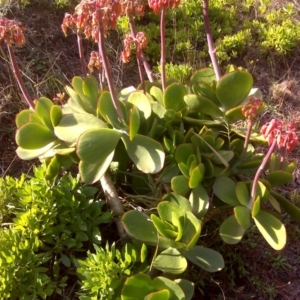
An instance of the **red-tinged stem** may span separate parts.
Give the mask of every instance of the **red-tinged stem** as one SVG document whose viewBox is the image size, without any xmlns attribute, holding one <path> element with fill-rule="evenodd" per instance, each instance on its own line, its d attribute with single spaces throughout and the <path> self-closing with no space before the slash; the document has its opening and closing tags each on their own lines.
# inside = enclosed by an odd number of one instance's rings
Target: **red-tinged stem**
<svg viewBox="0 0 300 300">
<path fill-rule="evenodd" d="M 77 33 L 77 41 L 79 53 L 80 60 L 82 73 L 83 73 L 83 77 L 85 78 L 87 74 L 86 61 L 85 63 L 84 54 L 82 42 L 82 39 L 79 33 Z"/>
<path fill-rule="evenodd" d="M 142 50 L 140 52 L 140 58 L 139 58 L 141 62 L 142 62 L 148 78 L 150 82 L 154 82 L 154 78 L 150 67 L 144 54 Z M 130 26 L 131 34 L 135 39 L 136 35 L 136 32 L 133 19 L 131 15 L 128 15 L 129 24 Z"/>
<path fill-rule="evenodd" d="M 249 207 L 253 207 L 254 202 L 256 197 L 257 187 L 259 179 L 259 178 L 261 174 L 265 168 L 271 156 L 274 151 L 276 144 L 276 140 L 275 138 L 262 162 L 255 175 L 252 186 L 251 195 L 251 206 Z"/>
<path fill-rule="evenodd" d="M 243 150 L 241 157 L 242 159 L 245 154 L 247 150 L 248 146 L 251 133 L 252 127 L 253 125 L 252 120 L 248 120 L 247 127 L 246 137 L 245 138 Z"/>
<path fill-rule="evenodd" d="M 164 91 L 166 87 L 166 77 L 165 70 L 166 58 L 165 33 L 165 16 L 166 8 L 164 7 L 162 7 L 161 12 L 160 26 L 161 42 L 161 72 L 162 90 Z"/>
<path fill-rule="evenodd" d="M 203 11 L 204 23 L 206 34 L 208 45 L 209 50 L 209 54 L 211 59 L 217 81 L 219 81 L 221 74 L 217 59 L 216 55 L 216 51 L 214 45 L 211 31 L 209 21 L 209 14 L 208 9 L 209 5 L 208 4 L 208 0 L 203 0 Z"/>
<path fill-rule="evenodd" d="M 34 104 L 32 98 L 31 98 L 27 89 L 22 79 L 21 73 L 20 72 L 19 67 L 17 63 L 16 58 L 14 54 L 13 48 L 9 45 L 7 43 L 7 46 L 11 62 L 14 75 L 16 79 L 23 96 L 26 102 L 31 109 L 34 109 Z"/>
<path fill-rule="evenodd" d="M 98 39 L 99 39 L 98 43 L 99 55 L 101 56 L 102 60 L 103 68 L 104 68 L 107 81 L 112 100 L 117 113 L 120 120 L 124 120 L 123 112 L 122 111 L 119 105 L 117 98 L 114 84 L 112 78 L 110 65 L 107 57 L 105 48 L 104 39 L 104 32 L 102 20 L 102 15 L 101 10 L 98 10 L 99 16 L 99 22 Z"/>
<path fill-rule="evenodd" d="M 136 56 L 139 73 L 140 78 L 143 88 L 144 93 L 146 93 L 145 82 L 144 76 L 141 64 L 141 54 L 142 50 L 138 51 L 140 52 L 136 51 Z M 130 28 L 132 37 L 136 40 L 136 34 L 132 17 L 131 15 L 128 16 Z M 135 41 L 136 49 L 137 51 L 138 47 L 138 43 L 139 42 Z"/>
</svg>

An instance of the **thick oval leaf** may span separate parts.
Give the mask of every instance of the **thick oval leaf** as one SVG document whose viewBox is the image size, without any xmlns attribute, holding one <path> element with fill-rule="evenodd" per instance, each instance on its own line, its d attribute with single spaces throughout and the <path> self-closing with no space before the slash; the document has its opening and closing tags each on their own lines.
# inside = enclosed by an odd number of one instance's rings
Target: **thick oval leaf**
<svg viewBox="0 0 300 300">
<path fill-rule="evenodd" d="M 90 164 L 94 164 L 101 163 L 115 150 L 119 141 L 121 137 L 121 133 L 117 130 L 105 128 L 99 129 L 94 129 L 83 133 L 80 137 L 77 144 L 77 149 L 76 153 L 81 160 Z"/>
<path fill-rule="evenodd" d="M 120 128 L 121 124 L 120 120 L 119 120 L 117 112 L 112 101 L 112 99 L 110 93 L 106 91 L 104 91 L 101 95 L 99 99 L 97 110 L 97 115 L 100 115 L 109 123 L 115 128 Z"/>
<path fill-rule="evenodd" d="M 292 181 L 293 179 L 293 175 L 290 173 L 284 171 L 278 170 L 279 171 L 274 171 L 269 173 L 267 179 L 273 187 L 280 186 L 288 183 Z"/>
<path fill-rule="evenodd" d="M 208 99 L 218 106 L 219 108 L 220 106 L 220 104 L 216 96 L 215 89 L 215 83 L 211 84 L 204 82 L 198 82 L 200 83 L 193 84 L 192 87 L 192 91 L 196 94 L 204 97 Z"/>
<path fill-rule="evenodd" d="M 296 206 L 276 192 L 272 191 L 271 194 L 280 204 L 289 215 L 295 220 L 299 222 L 300 222 L 300 208 Z"/>
<path fill-rule="evenodd" d="M 52 122 L 51 121 L 50 112 L 53 105 L 53 102 L 49 99 L 45 97 L 40 97 L 42 98 L 39 98 L 36 104 L 35 109 L 36 113 L 38 116 L 43 122 L 48 129 L 52 130 L 53 128 Z"/>
<path fill-rule="evenodd" d="M 101 179 L 101 178 L 107 170 L 111 163 L 114 155 L 114 150 L 113 152 L 108 155 L 108 156 L 104 158 L 104 160 L 95 164 L 92 164 L 84 161 L 80 161 L 79 166 L 79 172 L 83 181 L 88 184 L 91 184 Z"/>
<path fill-rule="evenodd" d="M 72 143 L 76 143 L 80 135 L 86 131 L 93 129 L 103 128 L 107 128 L 107 125 L 102 121 L 94 116 L 90 114 L 68 114 L 64 115 L 59 124 L 54 129 L 55 135 L 60 139 L 66 142 Z"/>
<path fill-rule="evenodd" d="M 175 154 L 175 158 L 178 164 L 179 163 L 184 163 L 186 166 L 188 161 L 188 160 L 191 155 L 194 155 L 194 152 L 192 144 L 188 144 L 184 143 L 185 144 L 180 144 L 177 148 Z"/>
<path fill-rule="evenodd" d="M 245 229 L 239 224 L 234 215 L 232 215 L 225 220 L 220 227 L 219 232 L 220 230 L 220 235 L 224 242 L 228 244 L 236 244 L 240 242 L 245 232 Z"/>
<path fill-rule="evenodd" d="M 150 90 L 150 95 L 154 97 L 160 104 L 163 104 L 163 93 L 161 89 L 155 86 L 152 86 Z"/>
<path fill-rule="evenodd" d="M 129 132 L 130 140 L 132 140 L 134 138 L 138 131 L 140 126 L 140 117 L 138 108 L 136 106 L 132 106 L 134 107 L 132 108 L 129 122 Z"/>
<path fill-rule="evenodd" d="M 18 113 L 16 117 L 16 124 L 17 128 L 18 128 L 27 123 L 31 121 L 31 115 L 35 114 L 32 110 L 28 109 L 25 109 Z M 41 123 L 40 121 L 39 123 Z"/>
<path fill-rule="evenodd" d="M 216 93 L 218 99 L 223 107 L 228 110 L 237 106 L 241 104 L 247 97 L 253 85 L 253 79 L 251 75 L 247 72 L 243 71 L 235 71 L 227 74 L 222 77 L 217 84 Z"/>
<path fill-rule="evenodd" d="M 220 110 L 218 106 L 208 99 L 206 97 L 200 96 L 193 94 L 189 94 L 184 97 L 184 100 L 187 105 L 191 110 L 211 116 L 215 117 L 219 117 L 223 116 L 223 112 Z"/>
<path fill-rule="evenodd" d="M 155 173 L 159 172 L 162 168 L 164 164 L 165 154 L 162 147 L 160 143 L 148 137 L 137 134 L 130 142 L 129 136 L 123 136 L 122 139 L 124 143 L 126 149 L 129 156 L 139 170 L 145 173 Z"/>
<path fill-rule="evenodd" d="M 153 263 L 153 266 L 157 269 L 166 273 L 175 274 L 180 274 L 184 272 L 186 270 L 187 266 L 187 262 L 186 260 L 178 250 L 174 248 L 168 248 L 160 253 L 155 259 Z"/>
<path fill-rule="evenodd" d="M 211 68 L 202 68 L 204 69 L 197 70 L 192 76 L 190 82 L 191 84 L 203 82 L 207 83 L 211 83 L 214 80 L 216 80 L 215 73 L 213 69 Z"/>
<path fill-rule="evenodd" d="M 236 190 L 235 190 L 237 198 L 241 204 L 251 209 L 249 202 L 250 202 L 250 196 L 247 185 L 243 182 L 238 182 L 236 186 Z"/>
<path fill-rule="evenodd" d="M 34 150 L 46 147 L 49 143 L 54 142 L 56 139 L 55 135 L 46 127 L 42 125 L 35 123 L 29 122 L 31 123 L 27 123 L 19 128 L 16 133 L 16 137 L 15 137 L 17 145 L 24 149 L 33 150 Z"/>
<path fill-rule="evenodd" d="M 152 111 L 151 106 L 151 105 L 148 98 L 144 93 L 139 91 L 135 91 L 130 94 L 127 101 L 130 103 L 131 103 L 139 109 L 141 116 L 144 116 L 145 119 L 148 119 L 150 116 Z"/>
<path fill-rule="evenodd" d="M 200 221 L 196 218 L 192 212 L 188 211 L 187 210 L 186 215 L 185 222 L 182 235 L 180 242 L 184 244 L 189 248 L 192 248 L 197 242 L 199 238 L 201 231 L 201 225 Z"/>
<path fill-rule="evenodd" d="M 175 279 L 174 282 L 175 282 L 180 286 L 183 291 L 185 295 L 185 300 L 191 300 L 193 298 L 194 294 L 194 283 L 189 281 L 185 279 Z"/>
<path fill-rule="evenodd" d="M 189 185 L 189 181 L 185 176 L 181 175 L 177 176 L 175 176 L 171 181 L 171 187 L 174 192 L 179 195 L 185 196 L 189 191 L 190 190 Z"/>
<path fill-rule="evenodd" d="M 202 181 L 204 176 L 205 170 L 204 164 L 202 163 L 199 164 L 199 165 L 192 169 L 191 174 L 189 180 L 189 187 L 192 189 L 197 187 Z"/>
<path fill-rule="evenodd" d="M 148 216 L 140 212 L 133 210 L 128 212 L 127 212 L 123 215 L 122 219 L 122 223 L 127 233 L 132 237 L 147 244 L 152 245 L 156 245 L 157 243 L 158 235 L 157 231 L 155 227 L 151 221 Z"/>
<path fill-rule="evenodd" d="M 208 210 L 209 206 L 209 198 L 208 194 L 206 190 L 202 185 L 198 185 L 196 188 L 192 189 L 192 190 L 189 197 L 190 204 L 191 202 L 192 210 L 193 214 L 199 219 L 203 218 Z"/>
<path fill-rule="evenodd" d="M 222 255 L 216 251 L 212 249 L 199 246 L 196 246 L 186 252 L 183 253 L 184 256 L 193 263 L 205 270 L 205 271 L 210 272 L 215 272 L 219 271 L 224 268 L 224 261 Z"/>
<path fill-rule="evenodd" d="M 54 127 L 58 125 L 63 116 L 62 110 L 60 106 L 58 105 L 52 105 L 50 113 L 50 116 L 51 122 L 53 126 Z"/>
<path fill-rule="evenodd" d="M 226 203 L 232 206 L 238 206 L 241 204 L 238 200 L 235 192 L 236 188 L 236 183 L 235 185 L 234 181 L 227 177 L 220 177 L 218 178 L 217 178 L 213 186 L 213 190 L 215 195 L 220 199 Z"/>
<path fill-rule="evenodd" d="M 176 228 L 172 225 L 161 220 L 160 218 L 153 214 L 152 213 L 150 217 L 156 229 L 159 233 L 160 235 L 172 240 L 173 240 L 177 239 L 178 234 Z M 181 231 L 182 233 L 182 228 Z"/>
<path fill-rule="evenodd" d="M 24 160 L 31 160 L 37 158 L 41 156 L 54 147 L 56 143 L 55 142 L 51 142 L 44 147 L 42 148 L 30 150 L 19 147 L 17 148 L 16 152 L 19 157 Z"/>
<path fill-rule="evenodd" d="M 164 196 L 162 200 L 165 201 L 169 201 L 174 204 L 175 204 L 180 207 L 183 212 L 190 211 L 192 211 L 191 203 L 184 197 L 176 194 L 174 193 L 169 193 Z"/>
<path fill-rule="evenodd" d="M 248 229 L 251 225 L 250 215 L 250 211 L 247 207 L 243 206 L 236 206 L 234 209 L 234 213 L 235 217 L 238 222 L 244 229 Z"/>
<path fill-rule="evenodd" d="M 168 279 L 164 277 L 156 277 L 155 279 L 154 277 L 153 283 L 156 290 L 160 290 L 167 289 L 170 291 L 170 295 L 169 300 L 185 300 L 185 296 L 184 293 L 178 284 L 177 284 L 172 280 Z M 139 298 L 134 298 L 137 299 Z"/>
<path fill-rule="evenodd" d="M 88 99 L 91 104 L 91 105 L 95 111 L 96 111 L 98 99 L 99 97 L 99 85 L 95 77 L 91 75 L 88 75 L 84 80 L 82 84 L 82 90 L 84 94 Z"/>
<path fill-rule="evenodd" d="M 174 83 L 170 85 L 169 85 L 166 89 L 163 96 L 163 103 L 166 109 L 172 109 L 175 111 L 179 111 L 186 106 L 185 102 L 184 101 L 184 96 L 185 96 L 187 92 L 186 87 L 182 84 L 178 84 Z"/>
<path fill-rule="evenodd" d="M 225 116 L 225 117 L 230 125 L 240 120 L 245 120 L 245 116 L 242 113 L 242 105 L 241 105 L 239 106 L 238 106 L 226 111 Z"/>
<path fill-rule="evenodd" d="M 121 299 L 124 300 L 129 300 L 144 299 L 147 295 L 155 290 L 153 281 L 147 275 L 143 274 L 137 274 L 128 278 L 127 278 L 124 284 L 121 294 Z"/>
<path fill-rule="evenodd" d="M 278 250 L 280 250 L 285 246 L 286 242 L 286 230 L 283 224 L 274 216 L 266 211 L 260 210 L 259 212 L 254 219 L 256 225 L 259 230 L 265 239 L 273 249 Z"/>
<path fill-rule="evenodd" d="M 159 291 L 153 292 L 144 297 L 144 300 L 168 300 L 170 296 L 170 294 L 169 290 L 165 289 Z"/>
</svg>

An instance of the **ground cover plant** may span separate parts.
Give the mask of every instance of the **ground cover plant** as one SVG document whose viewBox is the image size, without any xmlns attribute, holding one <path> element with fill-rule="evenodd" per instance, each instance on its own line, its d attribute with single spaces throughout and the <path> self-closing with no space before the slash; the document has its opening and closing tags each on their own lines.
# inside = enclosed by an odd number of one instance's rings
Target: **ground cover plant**
<svg viewBox="0 0 300 300">
<path fill-rule="evenodd" d="M 33 101 L 22 82 L 12 47 L 16 43 L 24 43 L 22 25 L 4 18 L 2 24 L 6 31 L 4 37 L 16 76 L 24 98 L 30 108 L 21 111 L 16 118 L 17 131 L 16 138 L 18 156 L 26 160 L 38 158 L 44 162 L 42 176 L 51 181 L 58 179 L 61 167 L 70 168 L 72 164 L 78 164 L 81 179 L 88 184 L 100 181 L 104 195 L 113 213 L 116 229 L 122 241 L 108 239 L 106 245 L 96 246 L 86 245 L 85 249 L 90 249 L 88 255 L 74 257 L 73 251 L 64 252 L 64 244 L 58 253 L 46 253 L 56 262 L 77 271 L 81 288 L 77 286 L 79 299 L 143 299 L 192 299 L 194 292 L 194 285 L 189 274 L 189 267 L 200 268 L 207 272 L 217 272 L 225 266 L 222 255 L 214 249 L 214 242 L 209 246 L 200 236 L 205 225 L 213 218 L 221 218 L 219 225 L 219 235 L 225 243 L 236 244 L 249 232 L 253 234 L 254 224 L 270 246 L 276 250 L 282 249 L 286 242 L 286 230 L 280 219 L 281 207 L 294 219 L 299 220 L 299 209 L 273 189 L 291 181 L 296 165 L 287 161 L 287 156 L 297 145 L 296 122 L 288 122 L 274 119 L 265 124 L 259 132 L 255 126 L 255 119 L 264 107 L 261 93 L 253 87 L 253 78 L 245 69 L 229 66 L 222 74 L 214 52 L 207 14 L 207 1 L 203 4 L 205 25 L 213 68 L 204 68 L 194 72 L 191 78 L 184 84 L 166 76 L 165 67 L 166 53 L 164 33 L 165 11 L 177 6 L 179 2 L 168 2 L 165 6 L 155 0 L 149 3 L 150 7 L 161 15 L 161 81 L 154 81 L 143 51 L 147 45 L 147 38 L 142 32 L 135 33 L 132 15 L 144 12 L 141 3 L 133 7 L 126 2 L 105 3 L 84 1 L 76 9 L 75 14 L 66 15 L 63 22 L 63 30 L 74 30 L 77 35 L 79 53 L 82 54 L 82 34 L 93 38 L 98 45 L 98 50 L 92 52 L 88 68 L 99 73 L 99 81 L 91 75 L 87 75 L 86 63 L 80 54 L 82 77 L 75 76 L 66 88 L 69 99 L 58 105 L 45 96 Z M 134 47 L 141 84 L 136 88 L 132 86 L 117 91 L 112 79 L 104 41 L 108 28 L 116 26 L 116 18 L 122 13 L 128 16 L 132 34 L 125 37 L 121 58 L 126 62 Z M 25 297 L 38 295 L 42 298 L 65 291 L 67 278 L 61 278 L 59 270 L 51 278 L 37 274 L 39 285 L 23 292 Z M 87 231 L 79 238 L 77 247 L 81 248 L 83 241 L 99 242 L 100 233 L 85 222 L 78 227 L 74 226 L 74 232 L 68 230 L 66 239 L 80 230 Z M 138 201 L 137 210 L 121 202 L 115 185 L 125 183 L 136 193 L 130 197 L 134 201 Z M 25 250 L 29 242 L 32 257 L 43 252 L 43 248 L 38 248 L 40 241 L 25 242 Z M 46 272 L 44 265 L 48 257 L 35 262 L 33 258 L 28 260 L 42 273 Z M 255 143 L 269 144 L 269 148 L 265 155 L 259 154 L 254 147 Z M 106 212 L 105 217 L 96 216 L 97 222 L 93 226 L 110 221 L 110 214 Z M 11 263 L 10 255 L 3 253 L 3 261 Z M 59 94 L 57 100 L 64 101 L 64 94 Z M 24 238 L 20 233 L 16 233 L 14 239 Z M 116 176 L 115 183 L 111 180 L 111 171 Z M 76 204 L 88 201 L 72 199 Z M 9 203 L 6 199 L 3 213 Z M 17 218 L 13 226 L 19 227 Z M 8 229 L 3 232 L 13 235 Z M 34 213 L 34 206 L 28 215 Z M 71 219 L 62 215 L 63 220 Z M 236 124 L 244 124 L 245 128 Z"/>
</svg>

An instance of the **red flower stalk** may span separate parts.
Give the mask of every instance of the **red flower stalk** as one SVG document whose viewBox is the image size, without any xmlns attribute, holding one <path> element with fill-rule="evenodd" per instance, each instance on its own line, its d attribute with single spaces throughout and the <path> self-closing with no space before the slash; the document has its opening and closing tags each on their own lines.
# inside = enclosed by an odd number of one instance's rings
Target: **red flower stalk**
<svg viewBox="0 0 300 300">
<path fill-rule="evenodd" d="M 25 42 L 25 38 L 24 33 L 25 29 L 23 25 L 17 21 L 8 19 L 3 17 L 4 18 L 0 18 L 0 47 L 2 40 L 7 46 L 14 75 L 16 79 L 23 96 L 26 102 L 30 108 L 34 109 L 34 104 L 24 83 L 20 72 L 12 46 L 14 45 L 18 46 L 22 46 Z"/>
<path fill-rule="evenodd" d="M 244 143 L 243 151 L 241 157 L 245 154 L 247 150 L 250 137 L 253 124 L 253 120 L 256 116 L 263 106 L 263 104 L 262 100 L 256 97 L 250 97 L 246 103 L 244 105 L 241 110 L 242 114 L 246 117 L 248 122 L 247 127 L 247 131 Z"/>
</svg>

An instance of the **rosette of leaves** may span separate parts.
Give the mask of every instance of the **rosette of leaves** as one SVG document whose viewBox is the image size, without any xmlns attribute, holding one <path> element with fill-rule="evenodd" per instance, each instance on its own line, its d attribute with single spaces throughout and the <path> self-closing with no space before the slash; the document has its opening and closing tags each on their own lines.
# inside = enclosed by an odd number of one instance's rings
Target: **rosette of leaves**
<svg viewBox="0 0 300 300">
<path fill-rule="evenodd" d="M 131 237 L 151 246 L 156 246 L 160 249 L 164 249 L 153 259 L 153 266 L 157 269 L 167 273 L 176 274 L 181 274 L 187 269 L 187 259 L 193 263 L 207 271 L 212 272 L 220 270 L 224 267 L 224 262 L 222 256 L 214 250 L 196 245 L 201 232 L 201 223 L 192 212 L 192 208 L 190 202 L 185 198 L 179 195 L 171 194 L 164 198 L 171 201 L 161 201 L 157 207 L 157 215 L 152 213 L 150 217 L 145 214 L 138 211 L 132 211 L 126 212 L 122 218 L 122 222 L 126 231 Z"/>
<path fill-rule="evenodd" d="M 107 169 L 114 158 L 116 148 L 122 142 L 129 157 L 140 171 L 147 173 L 157 173 L 162 169 L 165 156 L 162 145 L 149 136 L 146 124 L 152 113 L 151 96 L 133 89 L 122 91 L 119 95 L 119 102 L 124 115 L 124 120 L 120 120 L 113 105 L 109 92 L 99 90 L 97 80 L 91 75 L 84 79 L 75 76 L 72 81 L 72 87 L 66 87 L 66 91 L 70 97 L 67 103 L 62 107 L 55 105 L 48 98 L 40 98 L 36 104 L 35 111 L 27 110 L 22 111 L 16 118 L 17 127 L 16 140 L 19 147 L 17 153 L 22 159 L 47 158 L 49 178 L 56 176 L 61 166 L 67 166 L 73 162 L 79 163 L 79 171 L 83 180 L 87 183 L 92 183 L 100 179 Z"/>
<path fill-rule="evenodd" d="M 220 235 L 225 242 L 232 244 L 238 243 L 242 238 L 246 231 L 254 223 L 265 239 L 274 249 L 279 250 L 285 246 L 286 240 L 286 231 L 284 226 L 280 220 L 281 206 L 295 219 L 299 221 L 300 219 L 299 209 L 292 204 L 286 199 L 271 189 L 289 182 L 293 179 L 293 172 L 295 169 L 295 163 L 288 163 L 282 159 L 282 157 L 273 153 L 265 169 L 266 175 L 258 181 L 255 190 L 254 187 L 255 181 L 247 182 L 236 182 L 228 177 L 221 177 L 216 179 L 213 186 L 214 193 L 221 201 L 229 206 L 234 207 L 234 214 L 226 219 L 222 224 L 220 228 Z M 275 213 L 265 208 L 266 201 L 275 209 Z M 253 163 L 250 160 L 249 165 Z"/>
</svg>

